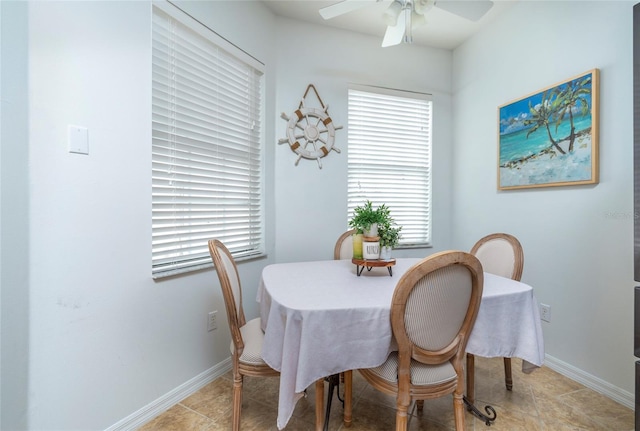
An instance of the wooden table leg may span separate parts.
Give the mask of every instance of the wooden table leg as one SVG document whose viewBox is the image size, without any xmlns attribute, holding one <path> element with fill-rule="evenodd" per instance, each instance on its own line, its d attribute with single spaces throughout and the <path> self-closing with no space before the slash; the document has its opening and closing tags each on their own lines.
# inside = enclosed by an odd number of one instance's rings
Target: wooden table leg
<svg viewBox="0 0 640 431">
<path fill-rule="evenodd" d="M 475 377 L 474 372 L 475 363 L 475 359 L 474 355 L 467 353 L 466 357 L 467 361 L 467 368 L 466 372 L 467 376 L 467 397 L 468 401 L 472 404 L 474 403 L 475 393 L 474 381 Z"/>
<path fill-rule="evenodd" d="M 504 362 L 505 380 L 506 389 L 510 391 L 511 391 L 513 386 L 512 371 L 511 362 L 511 358 L 505 357 L 503 358 Z"/>
<path fill-rule="evenodd" d="M 352 422 L 352 373 L 354 373 L 350 370 L 344 372 L 344 384 L 345 388 L 344 397 L 344 414 L 343 421 L 345 427 L 350 427 Z"/>
<path fill-rule="evenodd" d="M 323 431 L 324 421 L 324 379 L 321 378 L 316 381 L 315 395 L 316 413 L 316 431 Z"/>
</svg>

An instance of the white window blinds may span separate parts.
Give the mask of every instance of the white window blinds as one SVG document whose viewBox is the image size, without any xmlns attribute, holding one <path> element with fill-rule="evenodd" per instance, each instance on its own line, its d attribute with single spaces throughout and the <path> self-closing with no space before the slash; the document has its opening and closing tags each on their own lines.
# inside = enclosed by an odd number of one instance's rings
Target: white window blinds
<svg viewBox="0 0 640 431">
<path fill-rule="evenodd" d="M 386 204 L 397 224 L 402 227 L 400 247 L 408 247 L 429 245 L 431 240 L 431 138 L 432 102 L 429 95 L 372 87 L 357 86 L 351 85 L 348 94 L 348 220 L 352 217 L 354 208 L 362 205 L 369 199 L 376 206 Z"/>
<path fill-rule="evenodd" d="M 152 275 L 156 278 L 212 266 L 207 244 L 209 239 L 217 238 L 227 246 L 237 260 L 263 254 L 263 173 L 261 152 L 263 103 L 262 65 L 187 15 L 167 4 L 153 7 L 152 71 Z"/>
</svg>

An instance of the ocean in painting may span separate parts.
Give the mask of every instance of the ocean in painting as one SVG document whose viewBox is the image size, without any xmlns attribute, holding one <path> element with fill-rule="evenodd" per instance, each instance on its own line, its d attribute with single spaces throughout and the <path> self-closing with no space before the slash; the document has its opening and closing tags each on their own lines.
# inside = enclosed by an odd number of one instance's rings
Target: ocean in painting
<svg viewBox="0 0 640 431">
<path fill-rule="evenodd" d="M 500 166 L 504 166 L 508 162 L 522 160 L 528 157 L 539 153 L 551 145 L 546 127 L 541 127 L 527 138 L 528 128 L 507 134 L 500 134 L 500 158 L 499 162 Z M 570 132 L 570 123 L 568 119 L 561 123 L 556 131 L 555 125 L 552 125 L 550 129 L 554 140 L 559 141 L 569 136 Z M 579 117 L 574 117 L 574 125 L 576 130 L 576 134 L 591 127 L 592 121 L 591 114 Z"/>
<path fill-rule="evenodd" d="M 509 167 L 499 167 L 500 187 L 504 188 L 515 187 L 523 187 L 535 185 L 549 185 L 555 183 L 566 183 L 588 181 L 593 181 L 592 162 L 592 136 L 586 132 L 576 137 L 575 147 L 573 153 L 559 154 L 553 150 L 541 152 L 521 162 L 511 162 Z M 558 144 L 567 151 L 569 141 L 565 140 Z"/>
<path fill-rule="evenodd" d="M 500 186 L 504 188 L 559 183 L 567 183 L 593 180 L 592 162 L 592 154 L 591 115 L 574 118 L 574 124 L 576 128 L 576 136 L 573 152 L 568 153 L 570 125 L 569 121 L 563 122 L 559 127 L 556 135 L 554 126 L 551 133 L 557 143 L 567 154 L 562 154 L 554 148 L 549 149 L 550 144 L 546 128 L 541 128 L 532 134 L 526 140 L 526 130 L 517 131 L 500 137 L 501 152 L 499 173 L 500 177 Z"/>
</svg>

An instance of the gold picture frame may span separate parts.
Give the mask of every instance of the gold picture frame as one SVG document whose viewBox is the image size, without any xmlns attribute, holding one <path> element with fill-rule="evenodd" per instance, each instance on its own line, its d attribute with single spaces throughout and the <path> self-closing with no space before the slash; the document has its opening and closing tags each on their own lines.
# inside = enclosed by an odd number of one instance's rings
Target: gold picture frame
<svg viewBox="0 0 640 431">
<path fill-rule="evenodd" d="M 594 69 L 550 86 L 498 107 L 498 190 L 506 190 L 539 187 L 584 185 L 598 183 L 598 129 L 599 69 Z"/>
</svg>

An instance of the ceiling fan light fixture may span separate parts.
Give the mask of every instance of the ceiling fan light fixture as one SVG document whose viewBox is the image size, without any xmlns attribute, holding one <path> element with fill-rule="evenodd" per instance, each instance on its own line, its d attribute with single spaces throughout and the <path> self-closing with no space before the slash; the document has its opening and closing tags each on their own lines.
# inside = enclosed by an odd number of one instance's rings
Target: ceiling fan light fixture
<svg viewBox="0 0 640 431">
<path fill-rule="evenodd" d="M 419 27 L 425 24 L 426 24 L 426 19 L 424 15 L 417 13 L 414 10 L 411 15 L 411 29 L 414 30 Z"/>
<path fill-rule="evenodd" d="M 391 3 L 391 4 L 385 11 L 383 15 L 385 22 L 388 26 L 393 26 L 397 25 L 397 23 L 400 13 L 402 10 L 403 6 L 401 2 L 396 0 Z"/>
<path fill-rule="evenodd" d="M 435 0 L 414 0 L 414 9 L 417 14 L 422 15 L 423 15 L 432 8 L 436 4 Z"/>
</svg>

